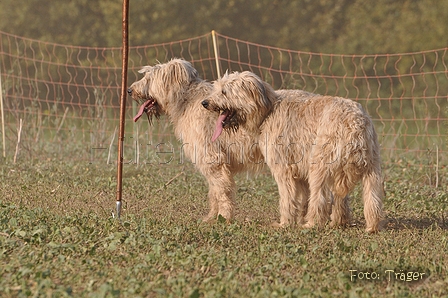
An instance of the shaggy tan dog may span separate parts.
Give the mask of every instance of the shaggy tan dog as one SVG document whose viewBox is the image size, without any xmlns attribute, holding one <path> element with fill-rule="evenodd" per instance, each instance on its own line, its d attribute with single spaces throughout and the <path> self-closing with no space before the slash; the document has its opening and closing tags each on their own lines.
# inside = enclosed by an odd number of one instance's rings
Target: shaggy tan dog
<svg viewBox="0 0 448 298">
<path fill-rule="evenodd" d="M 233 178 L 236 173 L 244 171 L 257 172 L 263 167 L 264 160 L 259 148 L 256 144 L 254 135 L 247 133 L 245 128 L 240 129 L 235 133 L 221 135 L 219 142 L 212 143 L 211 136 L 214 131 L 215 116 L 200 105 L 205 99 L 210 97 L 213 87 L 211 83 L 205 81 L 199 77 L 198 73 L 189 62 L 179 59 L 174 59 L 167 63 L 144 67 L 139 71 L 145 75 L 141 80 L 134 82 L 128 90 L 128 94 L 142 105 L 133 121 L 137 121 L 145 112 L 151 120 L 152 116 L 167 115 L 174 126 L 175 135 L 181 140 L 183 150 L 185 155 L 205 177 L 209 186 L 208 195 L 210 210 L 204 220 L 208 221 L 220 215 L 229 220 L 233 218 L 236 190 L 236 186 Z M 236 114 L 227 116 L 225 128 L 235 127 L 240 123 L 246 123 L 243 119 L 237 118 Z M 253 111 L 271 106 L 270 97 L 265 97 L 253 103 Z M 256 128 L 260 125 L 261 123 L 252 123 Z"/>
<path fill-rule="evenodd" d="M 306 214 L 304 227 L 323 226 L 331 217 L 333 226 L 347 223 L 350 217 L 348 205 L 348 194 L 354 187 L 358 181 L 362 179 L 363 189 L 364 211 L 367 232 L 377 232 L 380 228 L 380 223 L 383 218 L 382 204 L 383 190 L 378 139 L 371 120 L 360 104 L 345 98 L 307 94 L 300 91 L 273 91 L 272 87 L 250 71 L 226 75 L 214 83 L 214 92 L 202 105 L 208 110 L 219 112 L 215 131 L 212 136 L 213 140 L 233 134 L 235 130 L 242 129 L 255 138 L 278 185 L 280 200 L 281 226 L 296 221 L 295 215 Z M 222 134 L 222 125 L 229 130 L 229 134 Z"/>
</svg>

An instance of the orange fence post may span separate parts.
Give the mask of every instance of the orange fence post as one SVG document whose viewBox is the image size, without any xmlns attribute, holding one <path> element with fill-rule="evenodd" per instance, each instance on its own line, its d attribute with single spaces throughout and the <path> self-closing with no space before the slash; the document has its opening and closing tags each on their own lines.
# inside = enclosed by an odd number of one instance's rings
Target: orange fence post
<svg viewBox="0 0 448 298">
<path fill-rule="evenodd" d="M 128 35 L 128 22 L 129 0 L 123 0 L 122 23 L 122 81 L 121 88 L 120 111 L 120 117 L 118 151 L 117 174 L 117 191 L 116 202 L 117 218 L 119 219 L 121 215 L 122 201 L 122 183 L 123 161 L 123 147 L 125 124 L 126 99 L 127 95 L 126 88 L 127 90 L 127 79 L 128 57 L 129 48 Z"/>
</svg>

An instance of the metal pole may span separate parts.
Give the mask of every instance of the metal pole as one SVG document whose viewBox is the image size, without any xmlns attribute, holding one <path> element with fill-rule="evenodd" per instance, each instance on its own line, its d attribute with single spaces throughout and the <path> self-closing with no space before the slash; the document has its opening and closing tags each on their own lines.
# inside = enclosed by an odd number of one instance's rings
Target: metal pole
<svg viewBox="0 0 448 298">
<path fill-rule="evenodd" d="M 215 60 L 217 72 L 218 78 L 219 80 L 221 77 L 221 73 L 219 61 L 219 56 L 217 48 L 216 35 L 214 30 L 212 30 L 212 39 L 214 51 L 215 56 Z"/>
<path fill-rule="evenodd" d="M 119 127 L 118 148 L 117 175 L 117 191 L 116 202 L 117 218 L 119 219 L 121 215 L 122 199 L 122 183 L 123 161 L 123 146 L 125 126 L 125 119 L 126 103 L 127 91 L 126 93 L 127 85 L 127 79 L 128 57 L 129 48 L 128 35 L 128 24 L 129 4 L 129 0 L 123 0 L 122 23 L 122 82 L 121 89 L 120 112 L 120 123 Z"/>
</svg>

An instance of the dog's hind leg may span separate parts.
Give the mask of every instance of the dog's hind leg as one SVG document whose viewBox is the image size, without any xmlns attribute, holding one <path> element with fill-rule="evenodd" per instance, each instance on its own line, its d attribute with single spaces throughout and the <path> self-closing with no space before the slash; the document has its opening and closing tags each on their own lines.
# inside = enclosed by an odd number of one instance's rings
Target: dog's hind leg
<svg viewBox="0 0 448 298">
<path fill-rule="evenodd" d="M 308 209 L 307 214 L 305 218 L 306 224 L 302 227 L 307 228 L 311 228 L 317 223 L 319 227 L 323 227 L 330 218 L 331 202 L 331 194 L 327 184 L 326 169 L 320 167 L 319 169 L 319 164 L 315 164 L 311 166 L 309 176 L 310 196 L 308 205 Z"/>
<path fill-rule="evenodd" d="M 348 195 L 355 186 L 357 181 L 359 180 L 359 176 L 356 173 L 359 171 L 354 167 L 347 166 L 343 167 L 337 167 L 330 170 L 333 174 L 332 179 L 332 186 L 331 190 L 332 200 L 331 227 L 344 226 L 351 222 L 351 210 L 349 204 L 350 199 Z"/>
<path fill-rule="evenodd" d="M 362 180 L 363 187 L 364 214 L 366 222 L 366 231 L 372 233 L 378 232 L 381 228 L 381 222 L 384 218 L 382 200 L 384 195 L 384 191 L 382 182 L 381 171 L 379 167 L 372 169 L 372 171 L 365 173 Z"/>
<path fill-rule="evenodd" d="M 306 213 L 307 215 L 309 196 L 310 196 L 309 187 L 307 181 L 296 179 L 296 193 L 299 210 L 295 221 L 299 224 L 304 224 Z"/>
<path fill-rule="evenodd" d="M 344 226 L 350 223 L 351 219 L 351 211 L 349 205 L 349 203 L 350 199 L 348 195 L 343 196 L 335 195 L 333 199 L 333 203 L 331 215 L 331 226 L 334 227 L 340 226 Z"/>
</svg>

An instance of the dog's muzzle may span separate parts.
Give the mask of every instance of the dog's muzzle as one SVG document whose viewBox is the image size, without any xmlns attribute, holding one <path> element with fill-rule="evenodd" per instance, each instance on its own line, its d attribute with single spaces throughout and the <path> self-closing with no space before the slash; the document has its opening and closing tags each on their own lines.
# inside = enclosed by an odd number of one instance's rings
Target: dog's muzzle
<svg viewBox="0 0 448 298">
<path fill-rule="evenodd" d="M 127 91 L 128 95 L 132 96 L 130 95 L 132 95 L 132 90 L 133 92 L 132 88 L 128 88 Z"/>
<path fill-rule="evenodd" d="M 203 102 L 201 103 L 203 107 L 207 109 L 209 105 L 209 102 L 207 100 L 203 100 L 205 101 L 201 101 Z"/>
</svg>

